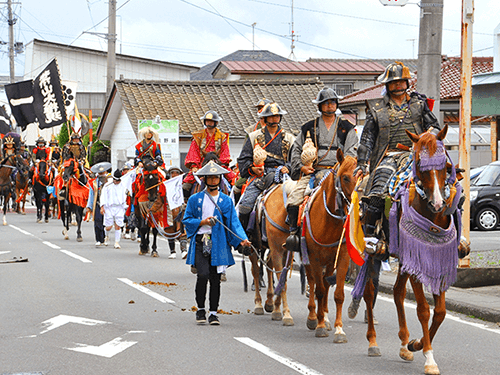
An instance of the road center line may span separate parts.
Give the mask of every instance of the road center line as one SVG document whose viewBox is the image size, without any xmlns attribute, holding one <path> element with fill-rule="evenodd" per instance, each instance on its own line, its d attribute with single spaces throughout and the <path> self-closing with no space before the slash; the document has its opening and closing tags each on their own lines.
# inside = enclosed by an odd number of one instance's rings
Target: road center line
<svg viewBox="0 0 500 375">
<path fill-rule="evenodd" d="M 271 358 L 300 373 L 306 375 L 320 375 L 322 374 L 287 357 L 283 356 L 269 348 L 247 337 L 235 337 L 233 338 L 248 346 L 256 350 L 257 350 Z"/>
<path fill-rule="evenodd" d="M 154 298 L 163 303 L 175 304 L 175 301 L 172 300 L 155 292 L 152 291 L 145 287 L 130 280 L 126 278 L 118 278 L 118 280 Z"/>
<path fill-rule="evenodd" d="M 54 249 L 58 249 L 57 250 L 61 249 L 60 247 L 47 241 L 43 241 L 42 243 Z"/>
<path fill-rule="evenodd" d="M 9 224 L 10 227 L 24 234 L 30 236 L 35 237 L 37 237 L 33 235 L 33 234 L 22 229 L 13 225 Z"/>
<path fill-rule="evenodd" d="M 91 263 L 93 262 L 85 258 L 71 252 L 67 250 L 60 250 L 61 252 L 66 254 L 69 255 L 69 256 L 81 261 L 84 263 Z"/>
</svg>

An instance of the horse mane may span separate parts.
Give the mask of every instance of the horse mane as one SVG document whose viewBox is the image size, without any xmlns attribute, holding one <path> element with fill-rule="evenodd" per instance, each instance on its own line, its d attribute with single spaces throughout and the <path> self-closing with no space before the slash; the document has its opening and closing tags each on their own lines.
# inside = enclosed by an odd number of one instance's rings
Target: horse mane
<svg viewBox="0 0 500 375">
<path fill-rule="evenodd" d="M 433 156 L 437 149 L 437 144 L 436 137 L 432 134 L 428 132 L 426 132 L 421 135 L 419 140 L 415 145 L 415 155 L 419 155 L 422 149 L 423 148 L 427 148 L 428 152 L 429 152 L 429 156 Z"/>
</svg>

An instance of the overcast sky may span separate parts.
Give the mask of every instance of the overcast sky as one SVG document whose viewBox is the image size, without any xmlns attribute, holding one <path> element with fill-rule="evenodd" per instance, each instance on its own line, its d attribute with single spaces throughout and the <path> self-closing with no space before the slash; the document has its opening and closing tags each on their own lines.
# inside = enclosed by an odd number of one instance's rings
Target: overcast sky
<svg viewBox="0 0 500 375">
<path fill-rule="evenodd" d="M 126 54 L 191 65 L 201 66 L 237 50 L 252 49 L 252 25 L 255 21 L 255 49 L 265 49 L 286 57 L 290 56 L 291 10 L 291 0 L 117 0 L 117 25 L 117 52 Z M 401 7 L 383 7 L 378 0 L 294 0 L 294 29 L 299 38 L 294 51 L 297 60 L 304 61 L 310 57 L 323 58 L 416 58 L 418 54 L 418 41 L 420 9 L 416 4 L 411 4 Z M 26 44 L 35 38 L 48 41 L 103 50 L 107 50 L 106 41 L 84 31 L 107 33 L 108 0 L 23 0 L 13 6 L 17 22 L 15 26 L 15 40 Z M 500 0 L 476 0 L 473 48 L 475 56 L 493 56 L 493 30 L 500 22 Z M 461 0 L 444 0 L 443 53 L 449 56 L 460 56 Z M 7 5 L 2 5 L 0 36 L 1 42 L 8 42 Z M 0 49 L 0 74 L 9 75 L 8 47 L 4 45 Z M 16 56 L 16 75 L 24 74 L 24 53 Z"/>
</svg>

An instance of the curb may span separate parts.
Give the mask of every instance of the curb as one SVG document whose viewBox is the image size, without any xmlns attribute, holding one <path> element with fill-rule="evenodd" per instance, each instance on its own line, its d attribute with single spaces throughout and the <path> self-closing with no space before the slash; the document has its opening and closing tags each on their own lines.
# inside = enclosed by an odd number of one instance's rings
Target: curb
<svg viewBox="0 0 500 375">
<path fill-rule="evenodd" d="M 466 303 L 462 301 L 458 301 L 451 298 L 446 298 L 446 309 L 452 311 L 459 313 L 479 319 L 494 323 L 500 323 L 500 312 L 496 310 L 471 304 Z M 379 281 L 379 291 L 393 296 L 393 285 L 385 282 Z M 406 299 L 413 301 L 415 301 L 415 296 L 412 289 L 407 287 Z M 434 301 L 431 295 L 426 292 L 425 295 L 429 305 L 434 306 Z"/>
</svg>

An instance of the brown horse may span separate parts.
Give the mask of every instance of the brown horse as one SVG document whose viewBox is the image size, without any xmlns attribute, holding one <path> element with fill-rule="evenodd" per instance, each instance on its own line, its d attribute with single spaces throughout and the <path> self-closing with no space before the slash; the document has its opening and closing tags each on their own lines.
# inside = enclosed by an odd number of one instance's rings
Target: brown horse
<svg viewBox="0 0 500 375">
<path fill-rule="evenodd" d="M 68 232 L 71 219 L 74 212 L 77 223 L 77 241 L 82 243 L 81 225 L 83 217 L 83 208 L 85 207 L 89 194 L 88 178 L 83 168 L 76 159 L 71 158 L 64 161 L 63 166 L 64 169 L 62 175 L 57 175 L 55 183 L 59 206 L 59 211 L 64 228 L 62 232 L 65 240 L 69 240 Z"/>
<path fill-rule="evenodd" d="M 9 201 L 14 192 L 14 188 L 12 185 L 11 175 L 16 168 L 21 169 L 23 165 L 23 159 L 17 155 L 13 154 L 4 158 L 0 167 L 0 194 L 3 198 L 3 226 L 7 225 L 6 217 L 6 213 L 8 208 Z"/>
<path fill-rule="evenodd" d="M 342 328 L 342 308 L 344 300 L 344 284 L 350 261 L 345 244 L 341 243 L 343 232 L 343 226 L 348 210 L 349 200 L 356 182 L 352 174 L 357 164 L 355 158 L 343 155 L 342 151 L 338 148 L 337 153 L 338 165 L 325 179 L 316 193 L 314 199 L 305 214 L 305 219 L 304 241 L 307 248 L 309 263 L 305 265 L 310 294 L 308 303 L 309 313 L 307 320 L 307 327 L 315 332 L 315 337 L 327 337 L 332 324 L 328 321 L 328 296 L 330 285 L 327 280 L 336 271 L 336 288 L 334 294 L 334 298 L 336 305 L 335 334 L 334 343 L 347 343 L 347 338 Z M 315 299 L 317 299 L 317 312 Z M 302 249 L 303 255 L 306 249 Z"/>
<path fill-rule="evenodd" d="M 17 171 L 15 178 L 16 201 L 17 205 L 16 209 L 16 213 L 26 215 L 25 208 L 26 197 L 29 189 L 29 172 L 30 168 L 29 161 L 25 159 L 21 158 L 19 163 L 20 167 Z"/>
<path fill-rule="evenodd" d="M 447 125 L 436 136 L 427 132 L 419 136 L 406 131 L 414 144 L 413 163 L 413 178 L 408 188 L 402 190 L 395 198 L 401 197 L 400 204 L 394 203 L 391 210 L 390 237 L 390 252 L 399 257 L 399 270 L 394 289 L 394 299 L 397 309 L 399 324 L 399 337 L 401 341 L 400 357 L 407 361 L 413 361 L 413 352 L 422 350 L 425 357 L 425 374 L 440 374 L 439 370 L 433 356 L 432 341 L 446 315 L 445 292 L 455 280 L 459 254 L 458 250 L 459 244 L 460 218 L 457 206 L 461 189 L 456 183 L 455 170 L 453 166 L 448 178 L 445 148 L 442 142 L 446 135 Z M 417 315 L 422 327 L 423 335 L 421 339 L 410 341 L 404 307 L 404 301 L 406 294 L 406 284 L 409 279 L 417 304 Z M 372 304 L 373 300 L 373 284 L 369 279 L 364 295 L 367 306 L 368 330 L 367 337 L 371 346 L 376 346 L 376 337 L 373 322 Z M 433 295 L 435 307 L 430 327 L 430 308 L 424 294 L 424 285 Z M 424 241 L 422 237 L 436 236 Z M 435 271 L 430 270 L 431 263 Z"/>
<path fill-rule="evenodd" d="M 158 257 L 157 246 L 157 236 L 160 229 L 162 231 L 167 225 L 167 217 L 166 194 L 165 186 L 161 181 L 156 167 L 152 163 L 145 166 L 143 172 L 134 183 L 132 186 L 134 197 L 134 211 L 138 221 L 138 228 L 141 238 L 139 255 L 144 255 L 149 253 L 150 249 L 150 242 L 149 235 L 152 230 L 153 237 L 151 256 Z"/>
</svg>

